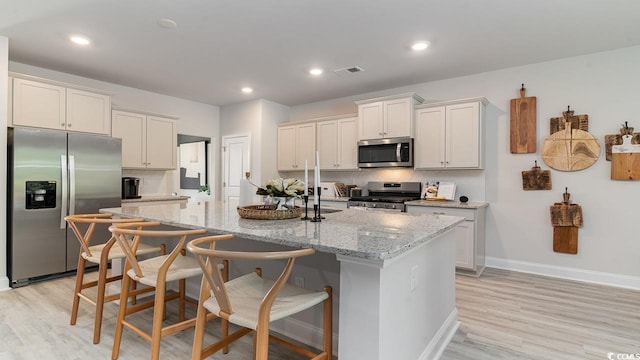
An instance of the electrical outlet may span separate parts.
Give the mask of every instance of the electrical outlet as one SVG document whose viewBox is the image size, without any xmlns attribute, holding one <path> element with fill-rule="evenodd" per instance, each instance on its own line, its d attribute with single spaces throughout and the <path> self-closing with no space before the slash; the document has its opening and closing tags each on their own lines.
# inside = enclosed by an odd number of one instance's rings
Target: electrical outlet
<svg viewBox="0 0 640 360">
<path fill-rule="evenodd" d="M 298 276 L 294 277 L 294 284 L 299 287 L 304 288 L 305 286 L 305 281 L 304 277 L 303 277 Z"/>
<path fill-rule="evenodd" d="M 417 279 L 418 265 L 414 265 L 411 269 L 410 278 L 410 291 L 414 291 L 416 289 L 417 285 Z"/>
</svg>

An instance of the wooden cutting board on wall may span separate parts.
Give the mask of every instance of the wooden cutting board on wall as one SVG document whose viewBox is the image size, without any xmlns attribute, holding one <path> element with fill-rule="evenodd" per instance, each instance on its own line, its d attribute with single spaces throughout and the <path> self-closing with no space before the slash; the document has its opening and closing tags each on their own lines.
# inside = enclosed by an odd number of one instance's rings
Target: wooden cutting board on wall
<svg viewBox="0 0 640 360">
<path fill-rule="evenodd" d="M 520 98 L 510 100 L 510 153 L 536 153 L 536 145 L 537 139 L 536 128 L 536 97 L 525 97 L 524 83 L 520 91 Z"/>
<path fill-rule="evenodd" d="M 595 163 L 599 157 L 600 147 L 595 137 L 589 133 L 585 131 L 577 129 L 572 129 L 571 124 L 567 123 L 564 129 L 553 134 L 544 140 L 541 153 L 543 161 L 551 168 L 562 171 L 578 171 L 589 167 Z"/>
<path fill-rule="evenodd" d="M 612 145 L 611 180 L 640 180 L 640 144 L 633 144 L 632 141 L 633 135 L 623 135 L 623 145 Z"/>
</svg>

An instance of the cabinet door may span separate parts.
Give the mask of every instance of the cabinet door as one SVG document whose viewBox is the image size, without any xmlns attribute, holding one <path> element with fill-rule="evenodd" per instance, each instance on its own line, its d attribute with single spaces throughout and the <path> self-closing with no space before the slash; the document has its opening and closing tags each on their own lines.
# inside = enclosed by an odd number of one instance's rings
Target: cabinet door
<svg viewBox="0 0 640 360">
<path fill-rule="evenodd" d="M 450 168 L 480 168 L 480 126 L 479 105 L 478 101 L 473 103 L 451 105 L 446 107 L 446 135 L 446 166 Z"/>
<path fill-rule="evenodd" d="M 320 163 L 320 168 L 323 169 L 333 170 L 337 168 L 339 148 L 338 143 L 338 123 L 336 120 L 317 122 L 317 131 L 318 139 L 317 149 L 319 153 Z M 304 163 L 305 158 L 300 161 Z"/>
<path fill-rule="evenodd" d="M 464 221 L 454 228 L 454 236 L 456 240 L 456 267 L 473 270 L 475 270 L 475 266 L 474 262 L 475 258 L 474 237 L 474 221 Z"/>
<path fill-rule="evenodd" d="M 292 125 L 293 126 L 284 126 L 278 128 L 277 151 L 277 167 L 279 171 L 295 170 L 296 133 L 296 127 Z"/>
<path fill-rule="evenodd" d="M 122 139 L 122 168 L 146 168 L 146 139 L 145 135 L 146 119 L 146 115 L 121 111 L 112 111 L 112 136 L 117 137 Z"/>
<path fill-rule="evenodd" d="M 146 165 L 148 169 L 176 169 L 177 137 L 174 120 L 151 116 L 147 116 L 146 125 Z"/>
<path fill-rule="evenodd" d="M 316 151 L 316 124 L 314 123 L 307 124 L 297 125 L 296 138 L 296 160 L 295 165 L 296 170 L 303 170 L 305 160 L 307 160 L 309 167 L 315 167 Z"/>
<path fill-rule="evenodd" d="M 374 103 L 359 105 L 359 124 L 360 138 L 361 140 L 368 139 L 384 138 L 383 129 L 383 118 L 384 114 L 383 109 L 383 102 L 374 102 Z"/>
<path fill-rule="evenodd" d="M 412 99 L 408 98 L 404 99 L 390 100 L 384 102 L 384 122 L 383 133 L 385 138 L 412 136 L 413 132 L 412 119 L 413 121 L 412 106 Z"/>
<path fill-rule="evenodd" d="M 7 107 L 8 111 L 7 124 L 9 126 L 13 126 L 13 77 L 8 77 L 8 87 L 7 91 L 8 97 Z"/>
<path fill-rule="evenodd" d="M 13 106 L 13 125 L 29 126 L 61 130 L 65 130 L 65 93 L 66 89 L 63 87 L 22 79 L 14 79 Z"/>
<path fill-rule="evenodd" d="M 357 150 L 358 132 L 358 125 L 357 118 L 350 118 L 338 120 L 338 138 L 337 142 L 338 150 L 338 159 L 337 164 L 339 169 L 350 169 L 357 170 L 358 168 Z"/>
<path fill-rule="evenodd" d="M 443 168 L 445 165 L 445 137 L 446 125 L 445 116 L 446 116 L 445 107 L 439 107 L 420 109 L 416 111 L 416 133 L 414 143 L 414 162 L 415 168 L 421 169 L 438 168 Z"/>
<path fill-rule="evenodd" d="M 111 104 L 110 101 L 110 96 L 74 89 L 67 89 L 66 94 L 66 118 L 67 130 L 85 132 L 104 134 L 109 135 L 111 130 L 109 113 Z"/>
</svg>

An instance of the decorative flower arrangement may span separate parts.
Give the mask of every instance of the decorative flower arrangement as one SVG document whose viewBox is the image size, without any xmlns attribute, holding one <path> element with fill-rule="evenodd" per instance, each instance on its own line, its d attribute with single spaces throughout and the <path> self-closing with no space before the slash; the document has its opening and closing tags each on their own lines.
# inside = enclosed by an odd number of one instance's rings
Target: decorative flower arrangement
<svg viewBox="0 0 640 360">
<path fill-rule="evenodd" d="M 297 179 L 291 178 L 284 179 L 282 178 L 275 179 L 269 180 L 266 184 L 265 188 L 258 188 L 256 194 L 261 195 L 270 195 L 274 197 L 295 197 L 304 193 L 304 189 L 306 185 L 303 181 Z"/>
</svg>

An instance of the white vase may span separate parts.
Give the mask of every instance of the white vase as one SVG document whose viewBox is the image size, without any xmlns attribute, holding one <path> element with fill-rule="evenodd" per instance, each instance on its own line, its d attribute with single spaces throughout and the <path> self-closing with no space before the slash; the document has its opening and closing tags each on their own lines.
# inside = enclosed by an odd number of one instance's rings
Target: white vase
<svg viewBox="0 0 640 360">
<path fill-rule="evenodd" d="M 275 205 L 277 206 L 276 210 L 287 210 L 295 207 L 295 197 L 283 197 L 271 196 L 267 196 L 265 203 L 267 205 Z"/>
</svg>

